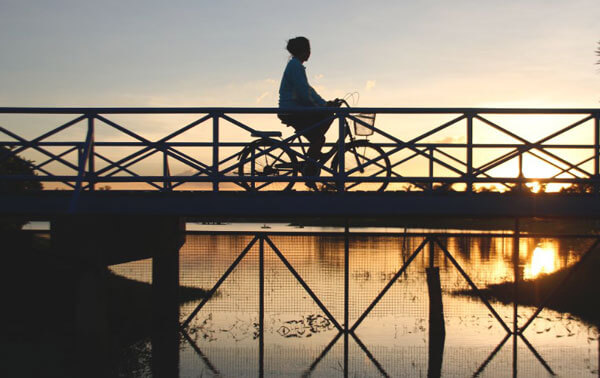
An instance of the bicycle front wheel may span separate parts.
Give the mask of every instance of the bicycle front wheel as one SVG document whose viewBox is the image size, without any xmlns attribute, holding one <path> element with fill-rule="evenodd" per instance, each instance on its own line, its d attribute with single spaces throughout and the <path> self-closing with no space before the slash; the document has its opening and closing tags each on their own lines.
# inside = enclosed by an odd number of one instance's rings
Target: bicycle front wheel
<svg viewBox="0 0 600 378">
<path fill-rule="evenodd" d="M 391 166 L 389 158 L 380 147 L 365 140 L 356 140 L 345 145 L 344 150 L 344 165 L 347 178 L 344 188 L 345 191 L 382 191 L 387 187 L 388 183 L 387 179 L 391 176 Z M 332 164 L 332 168 L 337 172 L 339 164 L 339 154 L 334 157 Z"/>
<path fill-rule="evenodd" d="M 289 190 L 294 186 L 294 181 L 286 181 L 287 178 L 295 178 L 298 174 L 298 166 L 296 157 L 289 149 L 286 145 L 282 145 L 280 141 L 271 139 L 260 139 L 248 145 L 240 155 L 240 165 L 238 169 L 238 175 L 241 177 L 247 177 L 252 180 L 241 182 L 241 184 L 247 191 L 265 191 L 269 190 L 274 191 Z"/>
</svg>

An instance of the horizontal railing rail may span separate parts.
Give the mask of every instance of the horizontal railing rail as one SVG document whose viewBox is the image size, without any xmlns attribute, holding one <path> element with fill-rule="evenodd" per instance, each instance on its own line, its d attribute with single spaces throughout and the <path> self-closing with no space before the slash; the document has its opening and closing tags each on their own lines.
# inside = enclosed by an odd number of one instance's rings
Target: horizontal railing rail
<svg viewBox="0 0 600 378">
<path fill-rule="evenodd" d="M 173 191 L 178 190 L 243 191 L 266 190 L 304 190 L 302 183 L 320 183 L 322 190 L 341 192 L 357 190 L 366 191 L 449 190 L 470 192 L 484 190 L 519 190 L 534 185 L 554 185 L 563 190 L 579 192 L 597 192 L 600 185 L 600 109 L 434 108 L 323 108 L 333 121 L 323 150 L 327 158 L 316 160 L 307 155 L 308 142 L 302 137 L 311 128 L 295 133 L 277 120 L 277 112 L 302 113 L 296 109 L 256 108 L 40 108 L 0 107 L 0 168 L 16 157 L 22 158 L 29 168 L 29 173 L 0 170 L 0 191 L 22 181 L 43 182 L 46 189 L 92 190 L 118 184 L 114 189 Z M 156 127 L 150 136 L 129 124 L 131 116 L 143 116 L 145 121 L 156 115 L 187 116 L 193 120 L 157 139 Z M 520 121 L 526 124 L 525 132 L 515 131 L 493 116 L 512 117 L 544 116 L 544 121 Z M 402 116 L 435 116 L 446 115 L 449 119 L 429 121 L 425 126 L 412 126 L 413 120 L 402 120 Z M 355 136 L 350 140 L 346 133 L 354 123 L 373 133 L 368 140 Z M 39 130 L 29 125 L 27 117 L 45 115 L 49 118 Z M 373 126 L 356 115 L 361 113 L 388 116 Z M 307 164 L 321 169 L 315 177 L 302 175 Z M 409 138 L 404 136 L 408 127 L 418 134 Z M 39 137 L 23 137 L 23 129 L 29 134 L 39 132 Z M 56 115 L 68 118 L 56 124 Z M 166 129 L 170 129 L 181 120 L 175 120 Z M 274 130 L 288 134 L 279 137 Z M 454 137 L 448 140 L 449 129 Z M 494 133 L 495 137 L 481 138 Z"/>
</svg>

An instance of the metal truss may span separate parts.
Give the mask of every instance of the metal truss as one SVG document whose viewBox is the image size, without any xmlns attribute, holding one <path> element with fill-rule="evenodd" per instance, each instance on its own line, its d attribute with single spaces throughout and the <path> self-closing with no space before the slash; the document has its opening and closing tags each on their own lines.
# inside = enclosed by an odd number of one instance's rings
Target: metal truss
<svg viewBox="0 0 600 378">
<path fill-rule="evenodd" d="M 306 153 L 307 144 L 298 138 L 320 124 L 285 138 L 278 137 L 282 133 L 262 130 L 239 120 L 239 115 L 275 114 L 281 109 L 267 108 L 0 108 L 0 114 L 30 115 L 35 114 L 73 114 L 74 118 L 33 139 L 23 137 L 6 125 L 0 125 L 0 135 L 8 139 L 0 140 L 0 162 L 14 156 L 26 157 L 32 152 L 45 156 L 47 160 L 29 163 L 36 175 L 1 175 L 1 181 L 30 180 L 61 183 L 74 191 L 93 190 L 100 183 L 145 184 L 149 190 L 166 191 L 179 190 L 183 184 L 195 184 L 194 190 L 270 190 L 273 183 L 293 185 L 308 179 L 321 182 L 335 191 L 370 190 L 368 185 L 402 183 L 418 190 L 434 190 L 436 185 L 449 186 L 460 183 L 468 193 L 478 184 L 496 184 L 506 188 L 519 187 L 528 182 L 570 184 L 592 187 L 600 185 L 600 109 L 487 109 L 451 108 L 331 108 L 331 119 L 322 122 L 333 121 L 338 136 L 335 142 L 326 145 L 335 152 L 334 163 L 313 160 Z M 490 120 L 489 115 L 574 115 L 582 118 L 535 141 L 531 141 Z M 358 117 L 359 113 L 406 115 L 449 115 L 453 118 L 409 140 L 405 140 L 394 133 L 367 124 Z M 199 117 L 162 138 L 152 140 L 111 119 L 115 115 L 131 115 L 180 114 Z M 241 168 L 249 163 L 253 167 L 263 159 L 281 159 L 282 154 L 299 163 L 311 163 L 321 168 L 320 176 L 306 178 L 297 174 L 257 174 L 255 170 L 243 172 Z M 343 152 L 347 145 L 345 132 L 349 123 L 357 123 L 373 132 L 373 151 L 379 151 L 376 156 L 356 155 L 361 161 L 355 166 Z M 474 128 L 476 124 L 503 135 L 514 143 L 474 143 Z M 551 177 L 525 177 L 523 171 L 524 157 L 533 159 L 555 170 Z M 551 143 L 558 138 L 588 125 L 593 128 L 593 142 Z M 451 127 L 463 130 L 457 139 L 465 142 L 428 142 Z M 60 142 L 52 139 L 76 128 L 85 130 L 85 139 L 76 141 Z M 207 138 L 182 143 L 174 139 L 198 129 L 206 130 Z M 162 157 L 162 164 L 153 165 L 154 174 L 139 173 L 140 164 L 156 156 Z M 514 177 L 500 177 L 494 174 L 494 169 L 516 163 L 518 172 Z M 234 128 L 241 137 L 235 142 L 223 138 L 224 125 Z M 264 140 L 267 148 L 244 156 L 252 141 Z M 406 166 L 417 161 L 424 161 L 422 171 L 408 175 Z M 125 148 L 135 150 L 118 157 L 108 156 L 98 150 L 114 151 Z M 481 161 L 483 150 L 507 151 L 498 156 Z M 118 133 L 109 140 L 98 133 L 100 127 Z M 575 161 L 562 151 L 581 151 L 580 160 Z M 170 166 L 175 163 L 187 173 L 173 174 Z M 186 152 L 185 148 L 196 148 L 204 153 L 196 155 Z"/>
<path fill-rule="evenodd" d="M 258 326 L 259 358 L 259 376 L 264 376 L 264 299 L 265 295 L 264 280 L 264 264 L 265 244 L 269 247 L 313 300 L 338 331 L 335 335 L 304 373 L 303 376 L 309 376 L 337 342 L 342 338 L 344 347 L 344 361 L 343 365 L 344 377 L 349 375 L 348 355 L 349 338 L 352 338 L 383 377 L 390 377 L 385 368 L 374 356 L 356 333 L 357 329 L 421 252 L 429 245 L 430 261 L 434 261 L 434 250 L 436 245 L 460 274 L 503 329 L 507 333 L 473 375 L 478 377 L 512 337 L 513 341 L 513 375 L 517 377 L 517 344 L 519 339 L 523 342 L 549 374 L 555 375 L 554 371 L 525 336 L 524 332 L 552 299 L 564 286 L 567 281 L 586 263 L 592 253 L 596 253 L 600 242 L 600 237 L 587 235 L 566 235 L 554 236 L 559 238 L 582 237 L 593 239 L 593 242 L 575 265 L 571 267 L 569 272 L 550 294 L 544 299 L 536 310 L 521 327 L 518 323 L 518 305 L 517 300 L 519 283 L 522 279 L 519 275 L 519 240 L 522 236 L 519 229 L 519 223 L 517 219 L 512 234 L 478 234 L 474 233 L 464 234 L 470 236 L 491 236 L 512 238 L 513 244 L 514 296 L 512 325 L 505 322 L 470 277 L 448 250 L 440 238 L 451 236 L 464 235 L 453 233 L 416 233 L 391 235 L 396 237 L 417 236 L 425 238 L 410 254 L 408 258 L 357 319 L 354 323 L 350 324 L 349 313 L 349 283 L 350 235 L 371 235 L 360 233 L 350 233 L 347 225 L 343 234 L 337 233 L 327 233 L 327 235 L 344 235 L 344 321 L 337 320 L 286 258 L 283 252 L 273 243 L 270 236 L 290 233 L 255 233 L 253 238 L 210 290 L 207 295 L 195 308 L 181 325 L 180 332 L 212 372 L 218 375 L 219 371 L 210 361 L 188 333 L 190 323 L 252 248 L 258 243 L 259 249 L 259 322 Z M 528 234 L 527 237 L 540 236 Z M 313 233 L 301 233 L 306 236 Z M 245 233 L 234 233 L 239 235 Z"/>
</svg>

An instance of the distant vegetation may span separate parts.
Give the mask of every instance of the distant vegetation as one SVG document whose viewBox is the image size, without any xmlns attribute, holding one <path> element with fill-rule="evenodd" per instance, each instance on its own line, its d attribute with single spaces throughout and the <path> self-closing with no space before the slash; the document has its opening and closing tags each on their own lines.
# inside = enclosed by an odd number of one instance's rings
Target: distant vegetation
<svg viewBox="0 0 600 378">
<path fill-rule="evenodd" d="M 7 147 L 0 146 L 0 175 L 35 175 L 32 165 L 32 161 L 26 160 L 14 155 L 4 158 L 4 156 L 12 152 Z M 21 181 L 0 181 L 0 191 L 15 191 L 38 190 L 42 190 L 42 185 L 39 181 L 27 180 L 23 180 Z"/>
<path fill-rule="evenodd" d="M 15 155 L 4 157 L 11 153 L 10 149 L 0 146 L 0 175 L 35 175 L 31 161 L 23 159 Z M 31 180 L 11 181 L 3 179 L 0 183 L 0 192 L 18 192 L 40 190 L 44 188 L 39 181 Z M 21 228 L 26 221 L 19 218 L 11 217 L 10 219 L 6 218 L 0 219 L 0 232 L 10 232 Z"/>
<path fill-rule="evenodd" d="M 547 183 L 537 183 L 532 181 L 525 184 L 506 184 L 479 186 L 472 189 L 477 193 L 516 193 L 527 194 L 556 193 L 556 191 L 549 192 Z M 462 184 L 463 188 L 455 188 L 456 184 L 450 183 L 441 183 L 416 182 L 405 184 L 400 191 L 413 192 L 434 192 L 438 193 L 451 192 L 460 192 L 464 191 L 464 184 Z M 571 194 L 594 193 L 594 185 L 585 183 L 573 183 L 560 189 L 558 193 Z"/>
</svg>

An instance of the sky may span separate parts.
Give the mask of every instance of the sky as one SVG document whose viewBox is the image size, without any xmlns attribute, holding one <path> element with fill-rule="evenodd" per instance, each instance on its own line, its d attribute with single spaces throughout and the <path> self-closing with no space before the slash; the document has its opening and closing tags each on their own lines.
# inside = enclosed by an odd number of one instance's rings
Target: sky
<svg viewBox="0 0 600 378">
<path fill-rule="evenodd" d="M 231 106 L 268 107 L 277 106 L 279 82 L 289 55 L 285 49 L 287 39 L 301 35 L 311 39 L 312 55 L 306 64 L 309 81 L 325 99 L 341 97 L 350 92 L 360 92 L 360 106 L 393 107 L 600 107 L 600 68 L 595 50 L 600 39 L 600 0 L 406 1 L 222 1 L 54 0 L 0 0 L 0 106 Z"/>
</svg>

